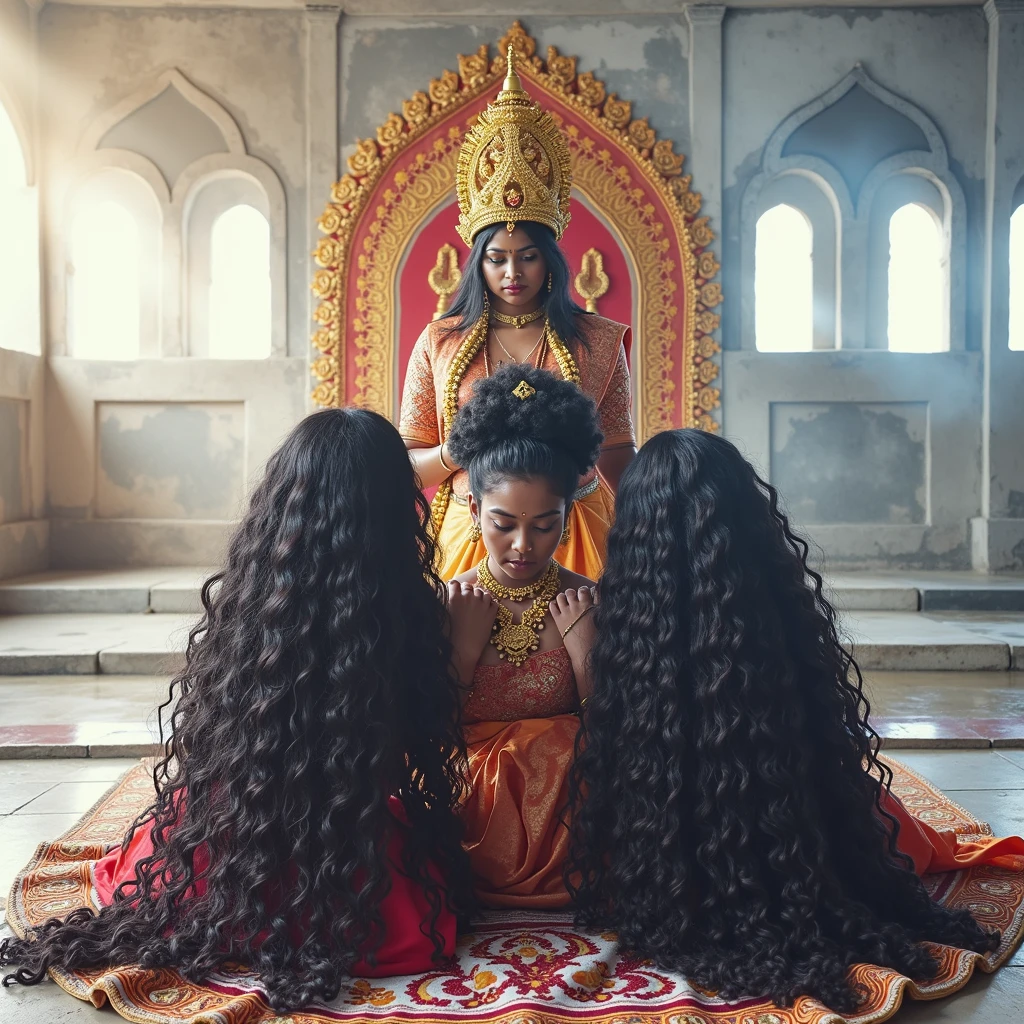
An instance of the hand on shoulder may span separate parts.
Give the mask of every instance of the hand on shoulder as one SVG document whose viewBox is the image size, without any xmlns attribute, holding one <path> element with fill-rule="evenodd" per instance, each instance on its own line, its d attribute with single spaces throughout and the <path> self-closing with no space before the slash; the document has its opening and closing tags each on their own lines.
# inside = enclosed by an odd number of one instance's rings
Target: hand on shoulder
<svg viewBox="0 0 1024 1024">
<path fill-rule="evenodd" d="M 448 610 L 453 657 L 460 676 L 465 682 L 470 678 L 487 644 L 498 610 L 498 602 L 489 592 L 473 583 L 456 579 L 448 582 Z"/>
</svg>

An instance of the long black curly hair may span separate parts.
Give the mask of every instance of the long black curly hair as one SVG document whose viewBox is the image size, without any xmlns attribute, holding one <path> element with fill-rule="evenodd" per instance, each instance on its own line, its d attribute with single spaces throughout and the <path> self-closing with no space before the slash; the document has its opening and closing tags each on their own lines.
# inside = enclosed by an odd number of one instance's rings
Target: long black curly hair
<svg viewBox="0 0 1024 1024">
<path fill-rule="evenodd" d="M 517 224 L 538 248 L 551 275 L 551 286 L 545 296 L 545 306 L 549 321 L 559 337 L 573 350 L 578 346 L 587 347 L 586 338 L 580 330 L 576 317 L 590 314 L 573 300 L 570 290 L 572 275 L 568 260 L 558 244 L 553 231 L 545 225 L 536 222 L 524 221 Z M 484 228 L 475 236 L 471 250 L 463 269 L 461 281 L 446 315 L 446 329 L 448 333 L 468 331 L 483 314 L 488 291 L 483 272 L 482 264 L 487 248 L 499 230 L 505 230 L 505 222 Z"/>
<path fill-rule="evenodd" d="M 475 382 L 472 398 L 459 409 L 447 441 L 452 457 L 468 471 L 471 491 L 478 499 L 500 480 L 546 477 L 555 492 L 566 499 L 566 516 L 580 478 L 595 466 L 603 439 L 595 401 L 577 386 L 545 370 L 522 364 L 503 366 L 491 376 Z M 514 392 L 524 381 L 535 393 L 522 399 Z"/>
<path fill-rule="evenodd" d="M 879 738 L 870 725 L 860 671 L 838 637 L 835 612 L 822 593 L 822 579 L 807 563 L 808 544 L 793 532 L 774 488 L 760 478 L 732 444 L 712 434 L 690 429 L 662 432 L 646 443 L 621 479 L 595 623 L 598 635 L 592 657 L 594 692 L 588 704 L 571 781 L 573 836 L 568 878 L 581 926 L 615 929 L 622 944 L 724 995 L 770 997 L 782 1006 L 807 993 L 839 1012 L 853 1012 L 860 999 L 846 972 L 857 961 L 885 965 L 919 980 L 934 977 L 938 966 L 922 939 L 981 951 L 996 948 L 998 936 L 981 928 L 967 912 L 944 909 L 929 898 L 908 857 L 897 851 L 898 822 L 880 804 L 893 773 L 878 757 Z"/>
<path fill-rule="evenodd" d="M 300 422 L 273 456 L 229 547 L 226 563 L 202 588 L 204 615 L 189 637 L 185 668 L 174 680 L 160 720 L 173 729 L 154 773 L 156 800 L 131 829 L 152 820 L 154 852 L 98 915 L 86 908 L 41 926 L 26 940 L 9 939 L 0 944 L 0 965 L 17 967 L 3 982 L 37 983 L 52 965 L 68 969 L 137 963 L 145 967 L 173 967 L 199 982 L 226 961 L 246 962 L 258 971 L 278 1013 L 334 997 L 354 962 L 378 948 L 384 937 L 379 906 L 390 885 L 385 847 L 397 824 L 388 797 L 400 798 L 408 819 L 403 870 L 421 883 L 433 913 L 423 926 L 442 954 L 438 920 L 445 907 L 461 914 L 470 906 L 469 871 L 454 810 L 462 793 L 464 748 L 459 730 L 459 697 L 444 629 L 446 591 L 435 572 L 427 509 L 397 430 L 375 412 L 341 409 L 318 412 Z M 445 884 L 430 874 L 433 863 Z"/>
</svg>

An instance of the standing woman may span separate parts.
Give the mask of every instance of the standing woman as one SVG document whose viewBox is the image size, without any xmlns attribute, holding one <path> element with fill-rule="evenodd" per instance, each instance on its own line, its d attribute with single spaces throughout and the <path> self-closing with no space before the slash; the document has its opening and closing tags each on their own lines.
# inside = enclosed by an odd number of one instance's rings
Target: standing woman
<svg viewBox="0 0 1024 1024">
<path fill-rule="evenodd" d="M 440 550 L 440 575 L 447 580 L 477 565 L 485 552 L 468 510 L 469 477 L 446 444 L 457 410 L 471 398 L 474 384 L 504 364 L 521 363 L 545 369 L 577 385 L 596 402 L 604 440 L 597 466 L 578 480 L 566 535 L 555 556 L 566 569 L 595 579 L 601 572 L 618 479 L 636 452 L 630 411 L 630 384 L 625 352 L 630 328 L 584 311 L 571 299 L 569 263 L 558 245 L 569 219 L 570 168 L 568 147 L 553 119 L 525 94 L 509 50 L 509 70 L 500 94 L 465 140 L 458 164 L 459 234 L 472 248 L 449 315 L 426 326 L 409 359 L 399 428 L 423 487 L 437 487 L 432 513 Z"/>
</svg>

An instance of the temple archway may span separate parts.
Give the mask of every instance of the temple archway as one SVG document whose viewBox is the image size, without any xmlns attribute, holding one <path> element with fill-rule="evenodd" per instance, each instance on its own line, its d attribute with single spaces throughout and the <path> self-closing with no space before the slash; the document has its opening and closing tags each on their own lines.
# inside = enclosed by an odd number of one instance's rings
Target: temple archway
<svg viewBox="0 0 1024 1024">
<path fill-rule="evenodd" d="M 441 310 L 467 250 L 456 233 L 455 170 L 463 135 L 499 89 L 505 70 L 504 52 L 511 43 L 525 87 L 565 131 L 573 162 L 573 219 L 562 241 L 577 279 L 578 296 L 604 315 L 633 325 L 634 418 L 641 441 L 660 430 L 681 426 L 718 429 L 712 411 L 719 406 L 717 344 L 710 334 L 718 327 L 721 289 L 714 279 L 720 267 L 709 246 L 714 236 L 700 212 L 701 200 L 670 140 L 660 140 L 645 118 L 633 119 L 630 102 L 609 93 L 590 71 L 577 74 L 577 60 L 549 47 L 546 61 L 537 56 L 535 42 L 516 21 L 492 54 L 486 43 L 473 55 L 458 57 L 458 73 L 446 70 L 378 127 L 376 139 L 361 139 L 318 224 L 324 235 L 315 254 L 319 267 L 312 286 L 320 301 L 315 312 L 314 401 L 320 406 L 357 405 L 395 418 L 406 359 L 422 327 Z"/>
</svg>

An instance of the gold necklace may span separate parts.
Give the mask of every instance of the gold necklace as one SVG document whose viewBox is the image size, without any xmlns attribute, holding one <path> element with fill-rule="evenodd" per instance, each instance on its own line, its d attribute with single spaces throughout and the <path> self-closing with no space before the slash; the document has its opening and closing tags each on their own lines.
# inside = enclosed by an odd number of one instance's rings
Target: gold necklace
<svg viewBox="0 0 1024 1024">
<path fill-rule="evenodd" d="M 546 333 L 542 330 L 541 334 L 533 348 L 524 359 L 518 360 L 504 345 L 495 329 L 492 326 L 491 333 L 504 353 L 512 363 L 531 363 L 534 354 L 540 346 Z"/>
<path fill-rule="evenodd" d="M 558 593 L 560 576 L 558 563 L 552 561 L 544 574 L 536 582 L 520 588 L 508 588 L 499 583 L 489 570 L 488 559 L 486 554 L 477 567 L 477 584 L 490 592 L 498 599 L 519 601 L 534 597 L 532 605 L 523 612 L 519 623 L 515 623 L 513 612 L 503 604 L 499 604 L 490 642 L 496 649 L 500 658 L 518 668 L 539 646 L 539 632 L 544 629 L 544 619 L 548 612 L 550 603 Z"/>
<path fill-rule="evenodd" d="M 545 309 L 543 305 L 535 310 L 521 315 L 512 315 L 504 314 L 495 310 L 491 311 L 491 315 L 497 320 L 502 323 L 513 326 L 517 329 L 521 329 L 528 324 L 535 321 L 545 314 Z"/>
</svg>

